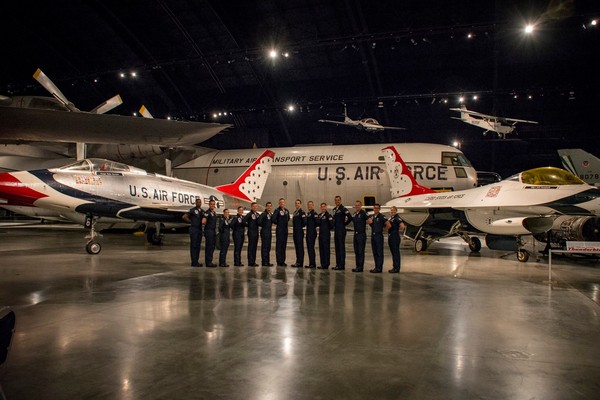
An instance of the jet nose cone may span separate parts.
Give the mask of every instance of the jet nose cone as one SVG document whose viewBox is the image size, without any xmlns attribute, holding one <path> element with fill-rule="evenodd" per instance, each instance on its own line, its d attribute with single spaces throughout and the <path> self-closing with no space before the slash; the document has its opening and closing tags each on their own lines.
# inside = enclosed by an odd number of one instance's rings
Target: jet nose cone
<svg viewBox="0 0 600 400">
<path fill-rule="evenodd" d="M 47 196 L 32 189 L 28 185 L 24 183 L 16 176 L 12 173 L 0 173 L 0 205 L 11 205 L 30 206 L 34 206 L 34 202 L 39 199 Z"/>
</svg>

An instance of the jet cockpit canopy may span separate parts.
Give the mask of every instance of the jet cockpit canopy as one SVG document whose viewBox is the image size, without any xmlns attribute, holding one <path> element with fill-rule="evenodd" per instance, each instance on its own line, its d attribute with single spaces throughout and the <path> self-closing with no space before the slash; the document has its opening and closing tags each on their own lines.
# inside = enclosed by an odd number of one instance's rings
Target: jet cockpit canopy
<svg viewBox="0 0 600 400">
<path fill-rule="evenodd" d="M 80 160 L 56 169 L 56 171 L 63 172 L 94 172 L 92 173 L 100 172 L 129 173 L 143 175 L 147 175 L 146 171 L 142 169 L 125 164 L 105 159 L 93 158 Z"/>
<path fill-rule="evenodd" d="M 535 185 L 547 185 L 551 186 L 568 185 L 580 185 L 586 183 L 571 173 L 563 169 L 552 167 L 541 167 L 522 172 L 507 179 L 510 180 L 519 181 L 524 184 Z"/>
</svg>

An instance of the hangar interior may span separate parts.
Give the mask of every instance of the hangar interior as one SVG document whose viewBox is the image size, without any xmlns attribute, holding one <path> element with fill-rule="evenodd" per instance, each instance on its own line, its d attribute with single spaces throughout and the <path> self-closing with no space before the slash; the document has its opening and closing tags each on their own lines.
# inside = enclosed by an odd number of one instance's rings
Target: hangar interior
<svg viewBox="0 0 600 400">
<path fill-rule="evenodd" d="M 346 238 L 346 271 L 274 267 L 189 268 L 189 235 L 168 233 L 162 246 L 154 246 L 132 233 L 105 233 L 102 254 L 90 255 L 83 250 L 84 232 L 78 225 L 0 221 L 0 304 L 15 311 L 17 323 L 7 360 L 0 367 L 0 383 L 8 399 L 137 398 L 260 399 L 362 399 L 366 398 L 451 399 L 594 399 L 598 397 L 600 372 L 600 275 L 596 257 L 558 256 L 550 277 L 547 258 L 534 247 L 529 263 L 520 263 L 511 252 L 484 248 L 475 253 L 460 239 L 441 240 L 418 254 L 410 240 L 403 240 L 401 274 L 388 274 L 391 263 L 386 243 L 384 274 L 369 274 L 374 254 L 367 242 L 365 273 L 353 273 L 352 234 Z M 600 58 L 593 56 L 600 46 L 598 1 L 422 1 L 306 0 L 226 2 L 208 0 L 92 1 L 80 2 L 1 2 L 3 61 L 0 65 L 0 103 L 17 96 L 49 96 L 31 76 L 40 67 L 79 110 L 89 110 L 119 92 L 124 103 L 108 113 L 138 117 L 142 104 L 157 118 L 233 125 L 198 146 L 210 149 L 276 148 L 318 144 L 437 143 L 458 147 L 478 171 L 496 172 L 504 178 L 530 168 L 561 165 L 556 149 L 580 147 L 599 157 L 596 117 L 598 105 Z M 520 125 L 505 139 L 452 118 L 461 104 L 482 113 L 540 122 Z M 376 118 L 382 125 L 406 129 L 371 132 L 318 121 L 344 119 L 344 110 L 351 119 Z M 131 150 L 132 158 L 119 160 L 148 169 L 148 165 Z M 294 261 L 292 238 L 287 243 L 287 259 Z M 44 156 L 57 144 L 46 144 Z"/>
</svg>

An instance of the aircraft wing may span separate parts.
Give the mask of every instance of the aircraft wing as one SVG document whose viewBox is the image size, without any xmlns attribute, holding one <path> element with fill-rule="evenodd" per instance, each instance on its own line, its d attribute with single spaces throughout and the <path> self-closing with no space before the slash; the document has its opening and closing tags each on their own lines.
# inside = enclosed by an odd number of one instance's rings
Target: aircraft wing
<svg viewBox="0 0 600 400">
<path fill-rule="evenodd" d="M 406 130 L 406 128 L 400 127 L 394 127 L 386 126 L 382 126 L 383 129 L 396 130 Z"/>
<path fill-rule="evenodd" d="M 342 121 L 327 120 L 321 119 L 317 121 L 319 122 L 330 123 L 337 125 L 352 125 Z"/>
<path fill-rule="evenodd" d="M 515 122 L 515 123 L 519 122 L 524 123 L 538 124 L 538 122 L 536 121 L 526 120 L 510 118 L 501 118 L 502 120 L 510 122 Z"/>
<path fill-rule="evenodd" d="M 0 107 L 0 143 L 45 142 L 79 142 L 105 144 L 150 144 L 168 146 L 181 146 L 198 144 L 209 139 L 231 125 L 211 123 L 191 122 L 141 118 L 113 115 L 106 115 L 81 112 L 66 112 L 50 110 L 7 107 Z"/>
<path fill-rule="evenodd" d="M 461 108 L 450 108 L 450 110 L 455 111 L 456 111 L 479 117 L 493 119 L 498 119 L 498 117 L 481 113 L 475 111 L 471 111 L 467 109 Z"/>
</svg>

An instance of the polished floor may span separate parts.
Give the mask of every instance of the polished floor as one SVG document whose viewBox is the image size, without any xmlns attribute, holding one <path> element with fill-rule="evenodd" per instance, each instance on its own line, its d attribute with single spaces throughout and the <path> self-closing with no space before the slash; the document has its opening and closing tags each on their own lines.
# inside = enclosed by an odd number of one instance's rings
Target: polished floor
<svg viewBox="0 0 600 400">
<path fill-rule="evenodd" d="M 515 256 L 483 249 L 480 255 L 471 255 L 461 242 L 436 243 L 427 254 L 414 254 L 409 246 L 402 250 L 402 274 L 396 275 L 276 268 L 233 267 L 213 269 L 189 267 L 187 235 L 168 235 L 162 247 L 145 245 L 143 237 L 126 234 L 104 235 L 102 254 L 93 257 L 84 251 L 83 231 L 76 229 L 0 227 L 0 305 L 10 305 L 17 313 L 17 329 L 7 363 L 0 370 L 0 380 L 8 399 L 479 399 L 597 399 L 600 392 L 600 263 L 592 259 L 554 258 L 553 283 L 548 283 L 547 259 L 518 263 Z M 349 234 L 347 267 L 354 266 Z M 289 242 L 286 262 L 293 263 L 294 251 Z M 371 251 L 367 245 L 367 265 L 372 266 Z M 392 257 L 386 252 L 386 272 Z"/>
</svg>

